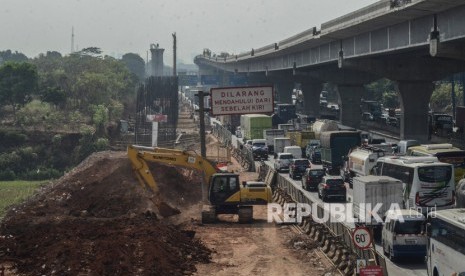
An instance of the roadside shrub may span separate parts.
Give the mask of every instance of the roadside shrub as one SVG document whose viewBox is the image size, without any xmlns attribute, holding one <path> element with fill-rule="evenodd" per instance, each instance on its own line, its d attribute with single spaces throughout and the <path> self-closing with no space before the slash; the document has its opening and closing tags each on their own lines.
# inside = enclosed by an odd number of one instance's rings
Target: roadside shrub
<svg viewBox="0 0 465 276">
<path fill-rule="evenodd" d="M 27 141 L 28 137 L 27 135 L 13 131 L 4 130 L 0 130 L 0 146 L 4 148 L 15 147 L 19 146 L 23 144 Z"/>
<path fill-rule="evenodd" d="M 101 151 L 108 150 L 109 148 L 109 143 L 108 139 L 104 138 L 98 138 L 96 142 L 95 143 L 95 151 Z"/>
<path fill-rule="evenodd" d="M 0 171 L 0 181 L 11 181 L 16 179 L 16 175 L 11 169 L 8 169 Z"/>
<path fill-rule="evenodd" d="M 53 168 L 41 168 L 34 170 L 30 170 L 21 175 L 20 178 L 26 180 L 43 180 L 56 179 L 62 176 L 64 174 L 63 173 Z"/>
</svg>

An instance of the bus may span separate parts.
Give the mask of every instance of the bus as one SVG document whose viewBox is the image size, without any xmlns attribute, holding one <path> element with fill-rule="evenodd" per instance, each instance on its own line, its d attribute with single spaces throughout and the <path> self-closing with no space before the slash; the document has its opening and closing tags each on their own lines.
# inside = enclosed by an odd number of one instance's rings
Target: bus
<svg viewBox="0 0 465 276">
<path fill-rule="evenodd" d="M 429 211 L 434 210 L 453 208 L 455 204 L 455 191 L 454 180 L 452 176 L 454 173 L 454 166 L 450 164 L 441 162 L 435 157 L 394 156 L 382 157 L 378 159 L 373 171 L 377 175 L 385 175 L 399 180 L 403 182 L 403 208 L 408 209 L 413 209 L 426 215 Z"/>
<path fill-rule="evenodd" d="M 427 218 L 426 231 L 428 237 L 427 250 L 427 271 L 429 276 L 452 275 L 461 276 L 465 276 L 465 207 L 458 209 L 443 210 L 429 213 Z"/>
<path fill-rule="evenodd" d="M 440 162 L 448 163 L 454 165 L 454 169 L 455 173 L 454 177 L 456 185 L 465 175 L 465 151 L 453 146 L 452 144 L 427 144 L 423 145 L 415 146 L 408 148 L 406 155 L 413 156 L 433 156 L 437 157 Z"/>
</svg>

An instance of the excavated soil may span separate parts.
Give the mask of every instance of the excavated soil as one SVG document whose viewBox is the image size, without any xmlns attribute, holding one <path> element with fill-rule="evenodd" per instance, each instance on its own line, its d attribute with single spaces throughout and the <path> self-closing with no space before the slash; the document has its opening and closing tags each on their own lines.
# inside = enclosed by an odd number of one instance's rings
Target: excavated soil
<svg viewBox="0 0 465 276">
<path fill-rule="evenodd" d="M 196 232 L 184 230 L 157 218 L 154 195 L 139 185 L 135 177 L 125 152 L 101 152 L 92 155 L 65 176 L 53 183 L 46 186 L 25 203 L 11 208 L 0 225 L 0 266 L 7 265 L 7 275 L 188 275 L 195 272 L 197 263 L 206 263 L 210 261 L 210 251 L 197 239 L 193 237 Z M 151 169 L 160 187 L 162 200 L 181 211 L 188 211 L 201 199 L 200 182 L 199 176 L 180 169 L 160 165 Z"/>
</svg>

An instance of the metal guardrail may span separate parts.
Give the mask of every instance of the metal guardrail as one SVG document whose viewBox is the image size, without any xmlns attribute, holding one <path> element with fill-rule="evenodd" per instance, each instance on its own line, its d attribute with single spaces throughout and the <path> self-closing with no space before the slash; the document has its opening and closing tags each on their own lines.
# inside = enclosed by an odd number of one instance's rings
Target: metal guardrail
<svg viewBox="0 0 465 276">
<path fill-rule="evenodd" d="M 331 234 L 335 238 L 342 242 L 345 246 L 347 250 L 356 255 L 358 258 L 367 260 L 374 259 L 376 263 L 382 267 L 385 275 L 389 275 L 387 273 L 385 258 L 381 255 L 373 248 L 362 250 L 354 245 L 352 238 L 352 233 L 355 226 L 351 227 L 341 222 L 332 222 L 328 220 L 322 224 Z M 302 192 L 303 191 L 283 176 L 277 173 L 276 174 L 275 187 L 280 189 L 290 196 L 294 202 L 310 204 L 309 205 L 313 207 L 315 203 L 317 204 L 317 212 L 318 218 L 323 218 L 328 210 L 325 210 L 323 205 L 319 202 L 315 202 L 314 202 Z M 273 170 L 270 166 L 268 169 Z"/>
<path fill-rule="evenodd" d="M 255 163 L 251 149 L 244 146 L 240 147 L 239 145 L 233 146 L 232 143 L 232 133 L 220 124 L 215 123 L 212 128 L 212 133 L 224 146 L 229 148 L 233 156 L 241 165 L 245 169 L 249 171 L 256 171 Z"/>
</svg>

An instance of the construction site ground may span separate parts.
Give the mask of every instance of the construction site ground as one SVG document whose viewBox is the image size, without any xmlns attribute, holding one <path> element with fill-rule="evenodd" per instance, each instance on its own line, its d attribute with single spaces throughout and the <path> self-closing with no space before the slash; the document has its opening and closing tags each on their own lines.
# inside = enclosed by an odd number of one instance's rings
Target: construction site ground
<svg viewBox="0 0 465 276">
<path fill-rule="evenodd" d="M 10 208 L 0 225 L 0 275 L 80 275 L 317 275 L 332 274 L 333 268 L 308 237 L 294 232 L 291 226 L 268 223 L 266 206 L 254 207 L 254 222 L 250 224 L 238 224 L 236 215 L 220 215 L 218 223 L 203 225 L 200 221 L 203 188 L 201 174 L 181 168 L 169 167 L 151 163 L 150 168 L 160 188 L 162 201 L 181 211 L 176 215 L 163 219 L 156 207 L 153 193 L 139 185 L 125 152 L 106 151 L 93 154 L 63 177 L 41 188 L 34 196 L 23 203 Z M 227 170 L 240 173 L 241 181 L 256 180 L 257 174 L 253 172 L 243 172 L 239 164 L 232 159 Z M 212 136 L 208 136 L 207 155 L 219 154 L 218 143 Z M 189 140 L 191 149 L 198 150 L 193 140 Z"/>
</svg>

